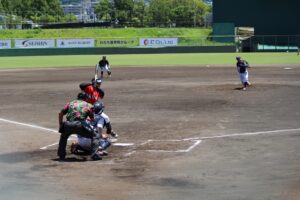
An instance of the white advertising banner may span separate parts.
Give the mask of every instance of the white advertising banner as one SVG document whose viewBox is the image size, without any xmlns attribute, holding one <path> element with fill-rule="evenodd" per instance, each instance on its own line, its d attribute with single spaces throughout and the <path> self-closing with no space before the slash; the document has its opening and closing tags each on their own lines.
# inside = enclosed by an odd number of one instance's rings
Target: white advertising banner
<svg viewBox="0 0 300 200">
<path fill-rule="evenodd" d="M 21 40 L 17 39 L 16 41 L 15 39 L 15 48 L 54 48 L 55 46 L 55 40 L 53 39 L 35 39 Z"/>
<path fill-rule="evenodd" d="M 0 49 L 4 49 L 11 48 L 11 40 L 0 40 Z"/>
<path fill-rule="evenodd" d="M 140 38 L 140 46 L 147 47 L 155 47 L 172 46 L 177 46 L 178 44 L 178 38 Z"/>
<path fill-rule="evenodd" d="M 60 48 L 81 48 L 94 47 L 95 45 L 95 40 L 93 39 L 57 39 L 57 47 Z"/>
</svg>

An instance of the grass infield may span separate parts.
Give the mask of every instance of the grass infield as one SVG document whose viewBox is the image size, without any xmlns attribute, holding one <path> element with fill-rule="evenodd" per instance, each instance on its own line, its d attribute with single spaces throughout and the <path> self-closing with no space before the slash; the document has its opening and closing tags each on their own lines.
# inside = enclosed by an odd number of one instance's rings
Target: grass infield
<svg viewBox="0 0 300 200">
<path fill-rule="evenodd" d="M 106 55 L 110 63 L 111 67 L 134 66 L 136 67 L 141 66 L 183 66 L 197 66 L 218 65 L 222 66 L 235 65 L 235 57 L 240 56 L 252 65 L 281 65 L 287 64 L 296 65 L 300 65 L 300 57 L 295 53 L 288 53 L 204 53 L 182 54 L 138 54 L 116 55 Z M 61 67 L 89 67 L 94 66 L 103 55 L 75 55 L 73 56 L 37 56 L 15 57 L 0 57 L 0 69 L 25 68 L 38 68 Z"/>
</svg>

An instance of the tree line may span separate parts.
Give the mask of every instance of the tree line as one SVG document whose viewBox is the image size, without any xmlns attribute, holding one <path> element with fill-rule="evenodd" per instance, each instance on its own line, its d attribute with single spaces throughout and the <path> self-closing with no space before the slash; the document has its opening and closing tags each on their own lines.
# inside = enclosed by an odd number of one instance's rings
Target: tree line
<svg viewBox="0 0 300 200">
<path fill-rule="evenodd" d="M 181 27 L 202 26 L 205 22 L 205 17 L 208 12 L 211 12 L 211 7 L 203 2 L 203 0 L 100 0 L 95 9 L 95 13 L 98 20 L 109 21 L 113 22 L 114 25 L 125 26 L 136 26 L 141 27 L 154 26 L 159 27 L 174 26 Z M 42 22 L 46 23 L 75 21 L 76 17 L 72 15 L 65 15 L 60 5 L 60 0 L 0 0 L 0 13 L 5 13 L 6 16 L 16 16 L 13 18 L 27 19 L 37 23 Z"/>
</svg>

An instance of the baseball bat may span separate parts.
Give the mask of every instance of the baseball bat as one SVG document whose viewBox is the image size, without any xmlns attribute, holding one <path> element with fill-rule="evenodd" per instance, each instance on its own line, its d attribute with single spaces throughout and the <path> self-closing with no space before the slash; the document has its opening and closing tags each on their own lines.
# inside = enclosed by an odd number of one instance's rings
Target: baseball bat
<svg viewBox="0 0 300 200">
<path fill-rule="evenodd" d="M 94 76 L 95 80 L 98 79 L 98 63 L 95 67 L 95 78 Z"/>
</svg>

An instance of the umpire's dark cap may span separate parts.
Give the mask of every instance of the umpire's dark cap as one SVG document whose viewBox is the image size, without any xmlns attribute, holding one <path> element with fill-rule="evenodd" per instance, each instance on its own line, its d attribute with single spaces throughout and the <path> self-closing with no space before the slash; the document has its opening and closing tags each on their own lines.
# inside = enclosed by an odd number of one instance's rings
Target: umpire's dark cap
<svg viewBox="0 0 300 200">
<path fill-rule="evenodd" d="M 87 96 L 86 93 L 82 92 L 80 92 L 79 94 L 78 92 L 77 99 L 80 100 L 85 100 L 86 101 L 87 100 Z"/>
</svg>

